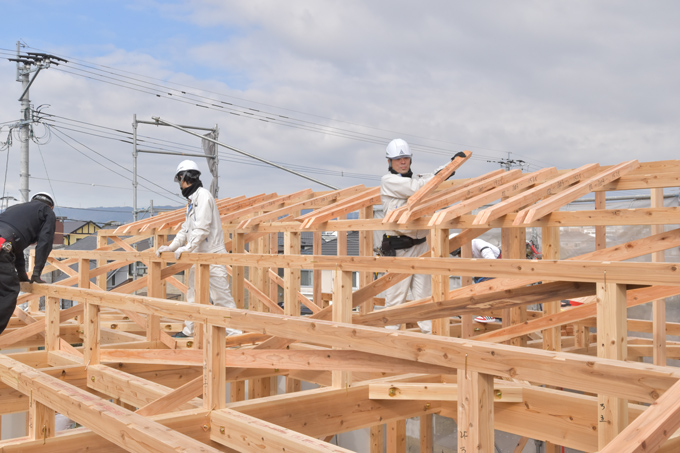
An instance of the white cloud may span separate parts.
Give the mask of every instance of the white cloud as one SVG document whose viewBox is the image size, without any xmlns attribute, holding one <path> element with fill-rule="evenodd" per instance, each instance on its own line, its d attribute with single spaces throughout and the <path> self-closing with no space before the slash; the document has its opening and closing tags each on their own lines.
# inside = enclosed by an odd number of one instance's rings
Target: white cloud
<svg viewBox="0 0 680 453">
<path fill-rule="evenodd" d="M 177 123 L 209 127 L 219 123 L 221 141 L 270 160 L 328 170 L 380 175 L 385 171 L 384 143 L 398 135 L 415 144 L 415 171 L 430 171 L 459 149 L 471 149 L 476 157 L 458 175 L 474 176 L 499 167 L 489 162 L 510 156 L 541 166 L 575 167 L 592 162 L 611 164 L 634 158 L 645 161 L 675 158 L 678 140 L 678 32 L 676 20 L 680 6 L 667 0 L 652 7 L 640 2 L 558 2 L 342 1 L 193 1 L 171 4 L 143 2 L 137 8 L 154 8 L 166 26 L 149 26 L 149 33 L 164 33 L 157 43 L 161 53 L 109 44 L 62 42 L 56 36 L 48 52 L 66 54 L 117 69 L 156 78 L 159 85 L 182 84 L 188 92 L 309 122 L 306 126 L 285 127 L 262 121 L 206 109 L 78 77 L 51 69 L 41 73 L 30 95 L 36 104 L 51 103 L 50 113 L 128 131 L 135 112 L 144 120 L 156 115 Z M 226 153 L 220 169 L 222 196 L 268 192 L 289 193 L 305 187 L 321 187 L 277 170 L 229 162 Z M 130 184 L 55 140 L 41 147 L 52 179 L 75 179 L 107 185 L 126 186 Z M 118 205 L 132 202 L 130 189 L 103 189 L 54 184 L 61 203 L 70 206 Z M 177 190 L 171 180 L 178 158 L 153 155 L 140 158 L 140 173 L 176 194 Z M 0 91 L 0 123 L 18 117 L 19 84 L 15 81 L 13 64 L 0 64 L 0 77 L 9 89 Z M 80 140 L 130 169 L 131 145 L 79 136 Z M 143 125 L 139 133 L 197 145 L 197 140 L 166 129 Z M 358 183 L 376 183 L 309 173 L 314 177 L 342 187 Z M 333 135 L 364 134 L 365 142 L 303 130 L 331 125 Z M 45 176 L 39 154 L 33 145 L 31 174 Z M 140 191 L 140 206 L 153 197 L 155 205 L 168 203 L 150 192 Z M 16 142 L 10 154 L 10 168 L 18 168 Z M 9 179 L 8 189 L 15 190 L 19 180 L 16 175 Z M 441 154 L 428 152 L 427 146 L 441 149 Z"/>
</svg>

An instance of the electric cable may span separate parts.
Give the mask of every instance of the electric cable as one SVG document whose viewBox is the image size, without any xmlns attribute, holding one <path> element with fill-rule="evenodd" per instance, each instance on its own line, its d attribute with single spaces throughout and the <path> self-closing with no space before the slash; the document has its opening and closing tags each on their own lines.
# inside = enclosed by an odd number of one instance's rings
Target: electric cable
<svg viewBox="0 0 680 453">
<path fill-rule="evenodd" d="M 99 165 L 131 182 L 131 179 L 124 175 L 102 164 L 88 155 L 79 150 L 58 135 L 62 134 L 78 144 L 111 162 L 129 172 L 132 171 L 126 168 L 113 161 L 74 139 L 57 128 L 53 132 L 56 137 L 76 151 Z M 157 184 L 147 179 L 142 177 L 145 181 L 172 195 L 173 199 L 164 194 L 158 192 L 142 184 L 138 184 L 153 193 L 169 200 L 180 198 L 177 195 Z"/>
</svg>

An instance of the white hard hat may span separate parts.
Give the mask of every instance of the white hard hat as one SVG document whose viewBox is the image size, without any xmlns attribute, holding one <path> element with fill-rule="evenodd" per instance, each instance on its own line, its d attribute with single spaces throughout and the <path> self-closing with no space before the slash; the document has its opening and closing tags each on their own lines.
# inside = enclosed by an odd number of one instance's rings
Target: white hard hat
<svg viewBox="0 0 680 453">
<path fill-rule="evenodd" d="M 449 236 L 449 239 L 452 239 L 458 235 L 459 234 L 455 232 L 453 234 L 452 232 Z"/>
<path fill-rule="evenodd" d="M 31 199 L 31 201 L 36 200 L 42 201 L 43 202 L 47 204 L 51 207 L 54 207 L 54 199 L 51 194 L 50 194 L 46 192 L 37 192 Z"/>
<path fill-rule="evenodd" d="M 389 159 L 396 159 L 404 157 L 408 157 L 411 158 L 412 156 L 408 143 L 402 139 L 398 138 L 393 140 L 387 145 L 386 150 L 386 157 Z"/>
<path fill-rule="evenodd" d="M 185 172 L 190 171 L 194 171 L 199 174 L 196 176 L 200 176 L 200 171 L 197 165 L 194 161 L 190 160 L 184 160 L 178 165 L 175 176 L 175 182 L 179 182 L 181 180 L 181 176 L 183 176 Z"/>
</svg>

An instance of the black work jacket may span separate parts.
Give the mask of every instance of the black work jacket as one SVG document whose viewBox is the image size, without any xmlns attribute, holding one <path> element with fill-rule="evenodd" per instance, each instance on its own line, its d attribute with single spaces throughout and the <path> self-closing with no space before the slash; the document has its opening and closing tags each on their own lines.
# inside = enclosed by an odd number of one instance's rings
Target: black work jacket
<svg viewBox="0 0 680 453">
<path fill-rule="evenodd" d="M 15 264 L 17 271 L 21 275 L 26 273 L 24 253 L 24 249 L 30 245 L 36 242 L 34 270 L 32 274 L 37 276 L 41 274 L 52 248 L 56 224 L 56 217 L 52 209 L 43 202 L 36 200 L 16 205 L 10 207 L 0 214 L 0 236 L 11 242 L 15 256 Z"/>
</svg>

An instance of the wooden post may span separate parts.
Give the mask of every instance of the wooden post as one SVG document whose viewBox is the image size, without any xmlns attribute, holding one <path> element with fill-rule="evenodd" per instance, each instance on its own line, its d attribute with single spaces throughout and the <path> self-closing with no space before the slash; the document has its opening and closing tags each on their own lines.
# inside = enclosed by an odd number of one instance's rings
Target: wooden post
<svg viewBox="0 0 680 453">
<path fill-rule="evenodd" d="M 509 259 L 526 259 L 526 228 L 502 228 L 502 257 Z M 527 319 L 526 305 L 522 307 L 503 310 L 503 327 L 524 323 Z M 517 337 L 508 341 L 509 344 L 517 346 L 526 346 L 526 337 Z"/>
<path fill-rule="evenodd" d="M 292 316 L 300 316 L 300 302 L 297 296 L 300 289 L 301 275 L 301 271 L 297 269 L 284 268 L 284 314 Z M 300 254 L 300 232 L 288 231 L 284 233 L 284 254 Z M 301 381 L 290 377 L 286 377 L 286 393 L 291 393 L 301 391 Z"/>
<path fill-rule="evenodd" d="M 30 440 L 44 440 L 55 436 L 55 411 L 35 400 L 31 400 L 29 406 L 29 418 L 28 434 Z"/>
<path fill-rule="evenodd" d="M 385 425 L 380 425 L 372 426 L 370 429 L 370 453 L 383 453 L 385 450 L 385 438 L 384 440 Z"/>
<path fill-rule="evenodd" d="M 386 451 L 392 453 L 406 453 L 406 419 L 388 422 L 386 426 L 387 430 L 386 435 Z"/>
<path fill-rule="evenodd" d="M 373 256 L 373 231 L 361 230 L 359 232 L 359 256 Z M 358 273 L 358 283 L 359 289 L 368 285 L 373 281 L 373 273 L 369 271 L 363 271 Z M 373 206 L 371 205 L 359 210 L 359 215 L 360 219 L 373 219 Z M 360 305 L 359 310 L 362 315 L 370 312 L 373 310 L 373 299 L 371 298 Z"/>
<path fill-rule="evenodd" d="M 316 305 L 320 307 L 324 307 L 325 302 L 323 301 L 322 292 L 322 270 L 313 270 L 313 301 Z M 313 255 L 322 255 L 322 235 L 320 231 L 315 231 L 313 234 Z"/>
<path fill-rule="evenodd" d="M 103 290 L 107 290 L 107 277 L 106 273 L 96 276 L 96 285 Z M 97 238 L 97 248 L 101 248 L 107 245 L 109 239 L 105 236 L 100 236 L 98 233 Z M 106 264 L 108 260 L 97 260 L 97 266 L 100 267 Z"/>
<path fill-rule="evenodd" d="M 494 400 L 493 376 L 463 369 L 458 369 L 458 437 L 458 453 L 467 453 L 479 451 L 488 452 L 494 451 Z"/>
<path fill-rule="evenodd" d="M 162 267 L 162 261 L 158 260 L 150 260 L 148 263 L 147 283 L 148 295 L 150 297 L 158 298 L 163 297 L 161 273 Z M 159 341 L 161 332 L 160 323 L 160 316 L 149 314 L 147 318 L 147 326 L 146 335 L 147 341 Z"/>
<path fill-rule="evenodd" d="M 270 377 L 264 378 L 253 378 L 248 381 L 248 398 L 251 399 L 265 397 L 271 395 L 272 388 Z M 260 268 L 256 266 L 249 266 L 249 273 L 248 278 L 255 287 L 266 293 L 268 289 L 266 283 L 269 279 L 268 270 Z M 268 245 L 265 241 L 268 237 L 262 237 L 250 243 L 250 252 L 256 254 L 260 254 L 269 250 Z M 261 301 L 254 297 L 249 297 L 248 304 L 250 310 L 264 312 L 270 311 Z"/>
<path fill-rule="evenodd" d="M 573 325 L 575 345 L 578 348 L 588 348 L 590 345 L 590 331 L 589 327 L 578 323 Z M 606 232 L 606 226 L 595 226 L 595 246 L 596 250 L 601 250 L 607 247 Z M 595 192 L 595 199 L 594 206 L 596 210 L 602 210 L 606 209 L 606 192 Z"/>
<path fill-rule="evenodd" d="M 352 323 L 352 271 L 343 271 L 338 268 L 335 272 L 334 293 L 332 311 L 332 318 L 334 322 Z M 332 386 L 338 388 L 347 388 L 351 386 L 352 376 L 350 371 L 332 371 Z"/>
<path fill-rule="evenodd" d="M 261 272 L 261 269 L 256 266 L 249 266 L 248 271 L 248 278 L 252 284 L 256 286 L 259 289 L 264 291 L 261 282 L 261 273 L 268 277 L 268 274 Z M 264 245 L 262 241 L 263 237 L 256 240 L 250 243 L 250 252 L 254 254 L 259 254 L 264 253 Z M 259 311 L 267 311 L 262 303 L 256 298 L 249 298 L 248 303 L 250 310 Z"/>
<path fill-rule="evenodd" d="M 244 266 L 232 265 L 232 283 L 231 288 L 233 297 L 237 308 L 243 309 L 245 305 L 244 272 Z M 233 381 L 229 383 L 230 391 L 230 402 L 243 401 L 246 396 L 246 388 L 245 381 Z M 245 249 L 245 233 L 238 232 L 234 232 L 232 236 L 232 249 L 233 253 L 244 253 Z"/>
<path fill-rule="evenodd" d="M 232 296 L 235 301 L 237 308 L 243 309 L 245 305 L 244 280 L 244 266 L 233 265 L 232 268 L 232 286 L 231 284 Z M 233 234 L 233 248 L 232 246 L 233 253 L 238 253 L 240 254 L 245 252 L 245 233 L 238 232 Z"/>
<path fill-rule="evenodd" d="M 542 242 L 541 249 L 544 260 L 559 260 L 560 256 L 560 234 L 558 227 L 542 227 Z M 560 326 L 548 329 L 542 331 L 543 341 L 543 349 L 551 351 L 561 351 L 561 328 Z M 559 313 L 561 309 L 560 301 L 543 303 L 543 315 L 548 316 Z"/>
<path fill-rule="evenodd" d="M 167 242 L 167 235 L 163 235 L 155 234 L 154 237 L 154 244 L 157 246 L 164 244 Z M 161 280 L 160 285 L 160 291 L 158 296 L 155 297 L 166 298 L 167 294 L 167 285 L 165 280 Z"/>
<path fill-rule="evenodd" d="M 203 407 L 207 410 L 216 410 L 224 408 L 226 404 L 226 372 L 224 354 L 226 335 L 224 327 L 216 326 L 206 323 L 205 328 L 204 361 L 205 367 L 203 375 Z"/>
<path fill-rule="evenodd" d="M 597 337 L 598 357 L 619 360 L 627 360 L 627 318 L 626 285 L 603 282 L 597 284 Z M 625 399 L 599 394 L 598 399 L 598 443 L 600 450 L 620 433 L 628 425 L 628 403 Z"/>
<path fill-rule="evenodd" d="M 93 304 L 87 302 L 84 309 L 83 324 L 83 333 L 84 337 L 83 346 L 83 350 L 85 365 L 90 365 L 99 364 L 100 334 L 100 306 Z M 78 286 L 82 288 L 89 288 L 90 279 L 89 276 L 89 259 L 78 259 L 79 272 L 78 277 Z"/>
<path fill-rule="evenodd" d="M 595 226 L 595 232 L 596 250 L 600 250 L 607 247 L 606 230 L 606 226 Z M 596 210 L 606 210 L 606 192 L 595 192 L 595 199 L 594 206 Z"/>
<path fill-rule="evenodd" d="M 666 366 L 667 353 L 666 349 L 666 303 L 665 298 L 652 302 L 653 340 L 653 362 L 655 365 Z M 664 203 L 663 188 L 651 189 L 651 208 L 660 208 L 664 207 Z M 652 262 L 665 262 L 665 251 L 652 253 Z M 651 234 L 656 235 L 664 232 L 664 225 L 656 225 L 651 225 Z"/>
<path fill-rule="evenodd" d="M 29 301 L 28 308 L 29 313 L 35 313 L 39 312 L 39 306 L 40 298 L 34 298 Z M 29 254 L 28 270 L 29 269 L 28 276 L 32 275 L 32 270 L 34 266 L 35 258 L 35 250 L 31 250 Z"/>
<path fill-rule="evenodd" d="M 284 314 L 294 316 L 300 316 L 300 303 L 298 297 L 298 293 L 300 289 L 300 285 L 301 273 L 299 269 L 284 268 Z M 284 232 L 284 254 L 300 255 L 300 232 Z"/>
<path fill-rule="evenodd" d="M 431 256 L 445 258 L 449 256 L 449 246 L 448 229 L 442 229 L 436 228 L 432 230 L 431 245 Z M 449 291 L 449 275 L 434 274 L 431 276 L 432 282 L 432 300 L 436 303 L 447 299 Z M 449 317 L 432 320 L 432 333 L 436 335 L 446 336 L 450 336 Z"/>
<path fill-rule="evenodd" d="M 195 303 L 209 305 L 210 303 L 209 283 L 210 275 L 210 265 L 199 263 L 195 265 Z M 204 344 L 203 334 L 207 333 L 202 323 L 195 323 L 194 331 L 196 342 L 199 348 L 202 348 Z"/>
<path fill-rule="evenodd" d="M 55 297 L 46 297 L 45 308 L 45 325 L 46 329 L 45 340 L 45 347 L 46 351 L 59 351 L 60 323 L 60 299 Z"/>
<path fill-rule="evenodd" d="M 280 301 L 279 300 L 279 287 L 277 283 L 272 279 L 268 277 L 269 292 L 270 298 L 276 302 Z M 269 250 L 269 254 L 278 255 L 278 233 L 270 233 Z M 319 298 L 320 296 L 320 290 L 319 292 Z"/>
<path fill-rule="evenodd" d="M 463 314 L 461 317 L 461 338 L 471 338 L 474 334 L 474 326 L 473 317 L 476 315 L 470 314 Z M 471 242 L 469 242 L 461 245 L 461 258 L 472 258 L 472 251 Z M 473 278 L 468 276 L 461 276 L 461 286 L 468 286 L 473 284 Z"/>
<path fill-rule="evenodd" d="M 433 414 L 426 414 L 420 416 L 420 452 L 433 452 L 434 442 L 433 435 L 434 437 L 433 426 Z"/>
<path fill-rule="evenodd" d="M 560 256 L 560 231 L 558 227 L 542 227 L 542 239 L 541 252 L 544 260 L 559 260 Z M 543 341 L 543 349 L 551 351 L 562 351 L 561 338 L 561 328 L 560 326 L 548 329 L 542 331 Z M 543 313 L 544 317 L 559 313 L 561 309 L 560 301 L 543 303 Z M 562 453 L 561 446 L 546 441 L 545 448 L 546 453 Z"/>
<path fill-rule="evenodd" d="M 431 243 L 431 257 L 449 257 L 449 229 L 442 229 L 436 228 L 432 230 Z M 420 452 L 428 452 L 432 451 L 433 441 L 433 414 L 425 414 L 420 416 Z M 433 302 L 439 302 L 447 299 L 449 292 L 449 275 L 431 275 L 432 283 L 432 296 Z M 432 335 L 450 336 L 450 317 L 432 319 Z"/>
</svg>

